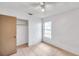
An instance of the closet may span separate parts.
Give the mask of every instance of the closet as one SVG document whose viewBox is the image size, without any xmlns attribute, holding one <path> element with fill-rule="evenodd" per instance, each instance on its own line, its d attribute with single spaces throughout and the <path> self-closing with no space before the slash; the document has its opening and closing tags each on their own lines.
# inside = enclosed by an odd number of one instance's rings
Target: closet
<svg viewBox="0 0 79 59">
<path fill-rule="evenodd" d="M 5 56 L 10 55 L 16 52 L 16 17 L 3 15 L 0 15 L 0 55 Z"/>
</svg>

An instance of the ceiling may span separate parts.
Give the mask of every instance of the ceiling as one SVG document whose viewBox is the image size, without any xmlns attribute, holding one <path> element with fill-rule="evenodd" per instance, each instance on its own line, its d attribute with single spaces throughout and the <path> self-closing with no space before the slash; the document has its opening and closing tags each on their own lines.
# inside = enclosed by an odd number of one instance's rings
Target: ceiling
<svg viewBox="0 0 79 59">
<path fill-rule="evenodd" d="M 26 19 L 30 17 L 34 17 L 41 18 L 47 17 L 52 15 L 56 15 L 63 12 L 69 11 L 73 9 L 79 8 L 79 2 L 46 2 L 46 6 L 44 7 L 46 7 L 46 11 L 44 12 L 41 11 L 40 2 L 0 2 L 0 14 L 10 15 L 15 16 L 18 18 Z M 29 13 L 32 13 L 32 15 L 27 14 Z"/>
</svg>

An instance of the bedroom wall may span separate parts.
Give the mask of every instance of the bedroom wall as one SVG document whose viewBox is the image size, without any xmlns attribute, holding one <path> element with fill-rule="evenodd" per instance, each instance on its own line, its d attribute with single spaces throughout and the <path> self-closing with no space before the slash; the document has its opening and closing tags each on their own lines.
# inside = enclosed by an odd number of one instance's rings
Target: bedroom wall
<svg viewBox="0 0 79 59">
<path fill-rule="evenodd" d="M 51 20 L 52 24 L 52 39 L 51 40 L 47 39 L 44 38 L 43 41 L 56 46 L 64 49 L 71 52 L 76 54 L 79 55 L 79 9 L 76 9 L 74 10 L 62 13 L 57 15 L 51 16 L 45 18 L 44 21 L 47 20 Z"/>
<path fill-rule="evenodd" d="M 29 34 L 28 38 L 29 36 L 29 42 L 28 40 L 29 43 L 28 44 L 29 46 L 37 44 L 40 42 L 41 42 L 42 38 L 42 34 L 41 30 L 42 32 L 41 28 L 42 30 L 41 21 L 39 18 L 31 18 L 30 20 L 29 18 L 28 25 L 29 32 L 28 30 Z"/>
</svg>

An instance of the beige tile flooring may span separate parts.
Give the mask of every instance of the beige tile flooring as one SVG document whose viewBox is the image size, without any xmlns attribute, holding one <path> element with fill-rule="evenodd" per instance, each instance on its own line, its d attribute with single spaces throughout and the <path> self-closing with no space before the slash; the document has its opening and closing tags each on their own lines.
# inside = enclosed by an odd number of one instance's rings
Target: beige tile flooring
<svg viewBox="0 0 79 59">
<path fill-rule="evenodd" d="M 62 50 L 56 48 L 45 43 L 41 43 L 39 44 L 35 45 L 37 46 L 26 47 L 28 46 L 22 47 L 17 48 L 17 53 L 16 53 L 10 56 L 75 56 L 73 54 L 66 52 Z"/>
</svg>

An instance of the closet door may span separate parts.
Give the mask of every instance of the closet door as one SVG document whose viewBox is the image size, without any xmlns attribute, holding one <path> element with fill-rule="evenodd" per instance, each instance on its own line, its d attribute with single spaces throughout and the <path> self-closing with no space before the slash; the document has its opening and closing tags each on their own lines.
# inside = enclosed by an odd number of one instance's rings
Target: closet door
<svg viewBox="0 0 79 59">
<path fill-rule="evenodd" d="M 15 17 L 7 16 L 0 16 L 1 20 L 0 18 L 1 22 L 1 30 L 2 28 L 1 33 L 1 37 L 0 42 L 1 40 L 1 46 L 0 44 L 1 48 L 1 52 L 0 55 L 8 55 L 12 54 L 16 52 L 16 18 Z"/>
<path fill-rule="evenodd" d="M 23 45 L 24 44 L 28 44 L 28 21 L 24 20 L 22 20 L 18 19 L 16 23 L 18 24 L 16 25 L 17 31 L 16 29 L 17 34 L 16 32 L 17 38 L 16 36 L 17 41 L 16 39 L 17 43 L 16 41 L 17 46 Z"/>
</svg>

